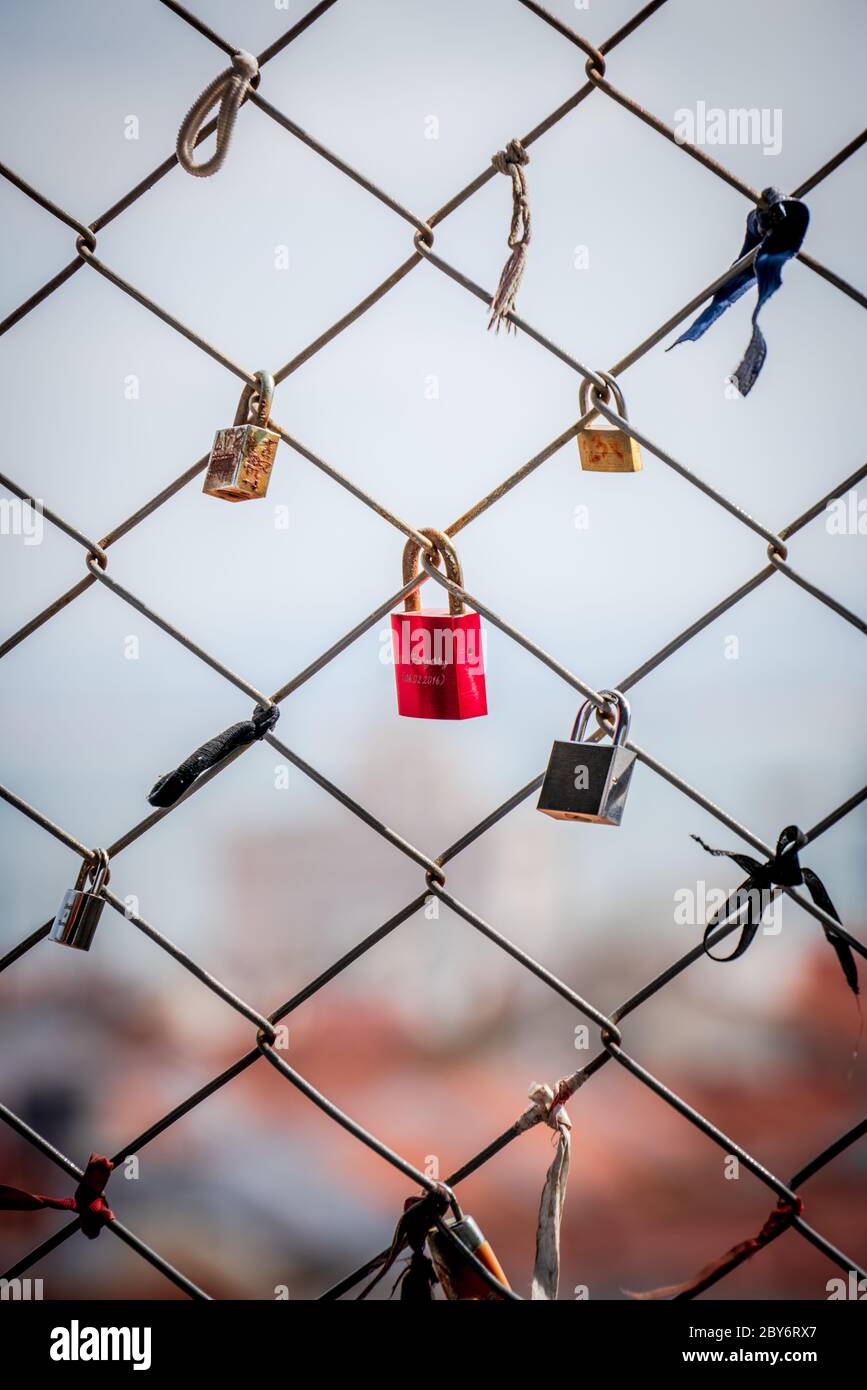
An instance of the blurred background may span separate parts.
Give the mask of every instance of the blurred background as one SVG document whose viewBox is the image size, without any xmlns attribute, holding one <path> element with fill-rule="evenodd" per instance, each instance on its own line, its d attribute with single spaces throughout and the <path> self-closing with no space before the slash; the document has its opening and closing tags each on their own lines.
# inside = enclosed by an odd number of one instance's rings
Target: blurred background
<svg viewBox="0 0 867 1390">
<path fill-rule="evenodd" d="M 288 1017 L 288 1059 L 312 1084 L 411 1162 L 445 1177 L 511 1124 L 535 1079 L 553 1082 L 590 1060 L 574 1010 L 445 907 L 414 916 Z M 444 526 L 578 419 L 578 376 L 524 335 L 486 334 L 484 305 L 424 263 L 277 389 L 273 416 L 300 441 L 416 526 Z M 115 860 L 111 889 L 255 1008 L 272 1011 L 424 889 L 420 870 L 265 744 L 253 748 Z M 224 170 L 204 181 L 174 170 L 98 236 L 104 262 L 251 371 L 286 363 L 382 281 L 412 250 L 412 228 L 250 105 L 242 109 Z M 424 218 L 583 84 L 584 55 L 516 2 L 342 0 L 262 70 L 261 95 Z M 142 1150 L 137 1171 L 112 1176 L 110 1205 L 140 1236 L 217 1298 L 313 1297 L 387 1244 L 411 1185 L 326 1118 L 270 1068 L 258 1062 Z M 613 685 L 766 563 L 765 543 L 647 452 L 638 476 L 582 474 L 573 440 L 458 537 L 467 588 L 597 689 Z M 789 822 L 810 827 L 863 784 L 865 646 L 853 627 L 778 574 L 661 665 L 631 692 L 634 739 L 770 844 Z M 101 537 L 201 456 L 237 408 L 238 379 L 86 267 L 0 339 L 5 472 L 89 536 Z M 531 146 L 527 171 L 534 232 L 518 312 L 590 367 L 608 368 L 721 272 L 739 250 L 748 206 L 740 195 L 597 91 Z M 110 550 L 112 577 L 263 691 L 278 689 L 399 587 L 403 536 L 283 444 L 265 501 L 237 508 L 203 496 L 197 479 Z M 41 942 L 0 979 L 0 1096 L 75 1162 L 115 1151 L 251 1048 L 251 1027 L 122 917 L 107 908 L 89 955 Z M 217 730 L 251 713 L 247 698 L 99 584 L 13 649 L 2 663 L 3 783 L 89 846 L 107 845 L 144 816 L 151 783 Z M 601 1009 L 611 1010 L 700 939 L 707 893 L 742 881 L 731 861 L 711 859 L 690 838 L 747 849 L 699 807 L 640 764 L 617 832 L 537 816 L 533 795 L 448 865 L 449 890 Z M 774 930 L 731 965 L 701 960 L 628 1019 L 625 1045 L 644 1065 L 784 1179 L 863 1116 L 867 1058 L 851 1061 L 862 1021 L 817 922 L 787 900 Z M 642 431 L 772 529 L 790 522 L 862 463 L 864 316 L 859 306 L 796 261 L 763 316 L 769 361 L 748 401 L 725 389 L 748 338 L 751 292 L 698 344 L 651 352 L 622 377 L 630 417 Z M 0 12 L 2 160 L 83 222 L 96 217 L 171 153 L 180 117 L 226 59 L 164 6 L 17 0 Z M 552 741 L 572 728 L 576 692 L 497 630 L 488 631 L 488 719 L 449 724 L 397 719 L 385 620 L 286 700 L 277 733 L 298 755 L 433 857 L 544 768 Z M 856 0 L 669 2 L 609 56 L 608 78 L 668 123 L 698 104 L 781 112 L 781 150 L 738 144 L 708 150 L 753 186 L 795 187 L 858 133 L 865 12 Z M 727 1181 L 723 1153 L 627 1073 L 609 1064 L 570 1103 L 575 1141 L 563 1232 L 561 1298 L 584 1285 L 593 1299 L 682 1280 L 762 1225 L 773 1201 L 748 1173 Z M 517 1289 L 527 1293 L 551 1133 L 539 1128 L 515 1142 L 460 1188 Z M 70 850 L 1 802 L 3 951 L 49 920 L 80 867 Z M 180 1294 L 118 1240 L 73 1238 L 34 1268 L 48 1298 L 172 1298 Z M 0 542 L 5 637 L 85 574 L 81 548 L 47 523 L 39 545 L 6 524 Z M 1 312 L 22 302 L 73 255 L 74 234 L 2 180 Z M 814 190 L 807 250 L 863 287 L 864 150 Z M 436 230 L 436 250 L 490 290 L 502 269 L 511 205 L 509 181 L 496 177 Z M 837 1268 L 791 1233 L 714 1288 L 711 1298 L 822 1298 Z M 867 1148 L 862 1142 L 806 1185 L 807 1219 L 855 1258 L 865 1259 Z M 832 533 L 822 515 L 794 539 L 789 562 L 851 608 L 864 611 L 864 535 Z M 851 932 L 865 933 L 864 805 L 807 852 Z M 259 52 L 310 8 L 298 1 L 195 0 L 194 11 L 237 46 Z M 39 1191 L 66 1194 L 65 1176 L 5 1127 L 0 1132 L 0 1180 Z M 551 0 L 551 9 L 598 45 L 638 8 L 637 0 Z M 66 1221 L 50 1211 L 0 1220 L 0 1263 L 4 1269 Z"/>
</svg>

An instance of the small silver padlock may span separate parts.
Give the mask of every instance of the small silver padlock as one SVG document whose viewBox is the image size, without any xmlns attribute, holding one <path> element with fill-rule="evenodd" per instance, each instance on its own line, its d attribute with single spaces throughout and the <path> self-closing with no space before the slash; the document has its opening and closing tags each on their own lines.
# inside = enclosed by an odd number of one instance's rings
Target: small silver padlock
<svg viewBox="0 0 867 1390">
<path fill-rule="evenodd" d="M 585 701 L 579 710 L 569 741 L 554 742 L 537 806 L 538 810 L 556 818 L 616 826 L 620 824 L 635 762 L 636 754 L 623 746 L 628 736 L 631 716 L 629 703 L 619 690 L 599 692 L 616 707 L 616 719 L 610 743 L 583 741 L 591 711 L 596 708 L 592 701 Z"/>
<path fill-rule="evenodd" d="M 103 848 L 96 852 L 96 862 L 83 861 L 75 886 L 65 894 L 54 920 L 50 933 L 51 940 L 75 949 L 86 951 L 90 948 L 105 902 L 101 894 L 110 877 L 108 854 Z M 89 879 L 90 887 L 85 887 Z"/>
<path fill-rule="evenodd" d="M 233 426 L 216 432 L 203 485 L 203 493 L 233 502 L 265 497 L 280 436 L 268 427 L 274 388 L 273 376 L 260 370 L 256 375 L 256 387 L 248 385 L 242 394 Z"/>
</svg>

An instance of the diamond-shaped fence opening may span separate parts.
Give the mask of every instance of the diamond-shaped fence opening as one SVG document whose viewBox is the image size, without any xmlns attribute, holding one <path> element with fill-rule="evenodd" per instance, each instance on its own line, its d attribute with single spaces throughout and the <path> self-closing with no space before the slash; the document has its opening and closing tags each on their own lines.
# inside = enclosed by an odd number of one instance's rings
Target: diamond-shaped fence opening
<svg viewBox="0 0 867 1390">
<path fill-rule="evenodd" d="M 52 162 L 40 135 L 36 182 L 3 164 L 27 274 L 56 263 L 57 227 L 75 251 L 4 318 L 0 332 L 43 365 L 0 479 L 11 498 L 39 505 L 50 543 L 85 562 L 75 583 L 51 593 L 31 563 L 17 627 L 0 646 L 4 658 L 65 629 L 57 675 L 85 642 L 135 614 L 150 626 L 166 684 L 158 712 L 130 701 L 124 740 L 159 745 L 158 764 L 247 701 L 262 714 L 291 707 L 298 718 L 256 731 L 299 783 L 312 819 L 335 802 L 327 844 L 300 836 L 288 870 L 282 841 L 240 826 L 236 843 L 258 892 L 237 902 L 243 949 L 186 937 L 173 881 L 154 885 L 155 917 L 101 879 L 96 888 L 136 943 L 129 956 L 165 988 L 185 969 L 210 993 L 202 1018 L 230 1008 L 249 1045 L 116 1149 L 116 1169 L 252 1069 L 291 1086 L 311 1145 L 310 1105 L 345 1132 L 340 1153 L 360 1144 L 438 1203 L 443 1182 L 386 1144 L 364 1110 L 326 1096 L 296 1063 L 320 1047 L 314 1001 L 348 970 L 382 969 L 399 997 L 405 958 L 424 940 L 417 914 L 435 905 L 449 956 L 440 1005 L 461 993 L 461 958 L 498 952 L 497 979 L 522 972 L 599 1041 L 591 1061 L 558 1083 L 560 1104 L 603 1069 L 631 1091 L 642 1118 L 664 1105 L 766 1187 L 778 1204 L 754 1249 L 794 1230 L 832 1264 L 866 1278 L 855 1259 L 803 1218 L 800 1187 L 867 1132 L 862 1120 L 786 1180 L 668 1086 L 664 1019 L 687 970 L 705 969 L 702 943 L 669 960 L 660 941 L 652 978 L 641 982 L 625 958 L 618 1007 L 586 997 L 570 973 L 545 966 L 544 915 L 564 908 L 543 886 L 545 849 L 535 828 L 523 855 L 501 830 L 539 788 L 543 775 L 527 748 L 522 786 L 503 780 L 494 810 L 484 800 L 498 748 L 464 726 L 453 728 L 460 764 L 415 763 L 405 728 L 384 745 L 397 760 L 395 802 L 370 805 L 345 748 L 358 740 L 391 611 L 404 599 L 396 561 L 407 538 L 423 551 L 422 578 L 464 598 L 489 624 L 491 669 L 507 687 L 513 740 L 529 701 L 552 723 L 580 699 L 610 709 L 586 674 L 622 647 L 621 667 L 605 689 L 647 690 L 646 718 L 627 742 L 645 776 L 719 823 L 760 866 L 756 880 L 823 932 L 848 967 L 867 952 L 810 877 L 787 877 L 785 853 L 750 830 L 738 793 L 739 735 L 751 717 L 750 690 L 703 690 L 703 725 L 678 723 L 702 682 L 694 655 L 710 628 L 748 599 L 779 681 L 774 697 L 807 726 L 817 711 L 798 708 L 797 674 L 810 659 L 828 669 L 826 707 L 815 722 L 825 740 L 852 633 L 867 631 L 826 554 L 799 545 L 835 499 L 850 507 L 866 471 L 831 424 L 831 457 L 787 471 L 788 442 L 723 422 L 704 439 L 658 407 L 659 396 L 707 390 L 695 355 L 660 362 L 660 349 L 733 274 L 727 263 L 739 204 L 764 207 L 762 191 L 629 93 L 629 73 L 653 103 L 666 77 L 641 68 L 642 40 L 658 23 L 673 43 L 676 7 L 652 0 L 596 44 L 579 34 L 568 6 L 557 15 L 531 0 L 498 7 L 490 52 L 504 66 L 500 84 L 487 72 L 479 127 L 497 126 L 504 150 L 524 150 L 536 229 L 520 303 L 503 309 L 518 338 L 480 359 L 479 318 L 491 301 L 492 207 L 504 218 L 518 157 L 483 167 L 432 211 L 407 204 L 440 177 L 428 145 L 396 130 L 389 150 L 390 97 L 357 64 L 348 91 L 321 73 L 322 133 L 309 74 L 299 80 L 298 113 L 276 97 L 281 54 L 315 39 L 317 57 L 358 44 L 359 11 L 322 0 L 260 52 L 243 86 L 228 166 L 213 179 L 182 181 L 170 152 L 88 223 L 45 191 Z M 237 390 L 257 386 L 250 345 L 271 352 L 283 473 L 275 471 L 272 501 L 305 517 L 277 593 L 258 572 L 260 537 L 243 508 L 209 509 L 219 560 L 206 574 L 184 552 L 208 455 L 198 455 L 202 401 L 217 417 Z M 103 851 L 81 837 L 85 810 L 73 785 L 30 801 L 23 786 L 0 789 L 34 832 L 52 836 L 90 867 L 138 854 L 138 878 L 157 875 L 175 815 L 208 829 L 204 802 L 221 794 L 215 778 L 253 743 L 249 735 L 169 806 L 117 825 Z M 68 371 L 79 420 L 101 409 L 88 395 L 91 360 L 124 353 L 128 319 L 117 316 L 119 297 L 134 318 L 140 359 L 154 363 L 177 334 L 190 380 L 162 382 L 159 424 L 106 423 L 102 447 L 80 450 L 52 400 L 52 379 Z M 777 391 L 826 390 L 831 369 L 817 363 L 823 305 L 841 295 L 854 315 L 867 298 L 807 244 L 790 268 L 804 295 L 779 297 Z M 626 495 L 619 480 L 589 476 L 585 496 L 597 523 L 578 555 L 545 479 L 575 468 L 575 442 L 601 413 L 639 443 L 654 468 L 656 492 Z M 437 345 L 427 387 L 433 400 L 445 381 L 472 417 L 457 457 L 438 418 L 414 448 L 412 414 L 401 407 L 419 320 Z M 294 950 L 289 987 L 274 963 L 269 1013 L 244 998 L 257 912 L 267 915 L 287 871 L 285 908 Z M 14 1279 L 95 1219 L 191 1298 L 213 1297 L 120 1220 L 77 1203 L 72 1221 L 5 1271 Z M 292 923 L 292 874 L 346 896 L 338 957 L 325 959 L 309 923 Z M 484 52 L 483 18 L 451 7 L 433 16 L 435 54 L 455 52 L 455 108 L 467 102 L 463 73 Z M 864 801 L 839 738 L 828 759 L 838 804 L 811 803 L 801 850 L 837 828 Z M 662 839 L 657 825 L 642 843 L 635 825 L 580 868 L 587 881 L 622 875 L 626 844 L 632 873 L 651 882 Z M 203 70 L 239 50 L 183 5 L 165 0 L 164 44 L 174 23 Z M 867 131 L 792 172 L 792 198 L 823 198 L 867 139 Z M 552 1114 L 550 1096 L 461 1161 L 444 1181 L 453 1190 Z M 446 515 L 445 535 L 460 538 L 464 580 L 448 582 L 413 519 L 420 507 Z M 40 1130 L 3 1105 L 3 1121 L 77 1183 L 85 1173 Z M 707 794 L 689 776 L 690 748 L 709 738 L 732 773 Z M 632 141 L 666 155 L 645 187 L 625 187 L 617 157 Z M 388 60 L 419 38 L 406 13 L 373 8 Z M 262 249 L 303 258 L 299 300 L 260 266 Z M 778 777 L 793 753 L 774 744 L 792 731 L 775 708 L 753 711 L 767 726 L 767 764 Z M 575 86 L 522 132 L 502 130 L 573 69 Z M 543 25 L 551 80 L 521 70 L 531 25 Z M 5 954 L 0 969 L 14 972 L 50 933 L 51 917 Z M 55 782 L 64 745 L 81 736 L 59 715 L 45 736 Z M 609 596 L 564 632 L 565 590 Z M 125 444 L 144 449 L 155 465 L 131 484 L 115 463 Z M 596 258 L 598 276 L 561 283 L 560 255 Z M 731 905 L 717 916 L 711 947 L 744 930 L 743 908 Z M 344 687 L 346 717 L 323 728 L 318 692 Z M 568 184 L 569 228 L 545 219 L 546 191 Z M 369 878 L 359 881 L 346 844 L 374 835 Z M 627 557 L 652 528 L 659 563 L 637 574 Z M 220 341 L 221 319 L 238 299 L 250 308 L 233 342 Z M 639 301 L 637 342 L 622 341 L 623 297 Z M 42 439 L 77 458 L 56 481 Z M 362 1284 L 380 1255 L 322 1295 L 331 1298 Z M 262 188 L 248 162 L 251 150 L 266 151 L 273 175 Z M 736 341 L 728 321 L 708 341 L 706 362 Z M 121 1064 L 133 1055 L 135 1031 L 115 1020 Z M 684 274 L 695 278 L 683 303 L 658 312 Z M 311 587 L 328 598 L 328 620 L 304 610 Z M 731 466 L 732 449 L 755 449 L 755 473 Z M 98 702 L 87 739 L 102 776 Z M 681 1294 L 690 1297 L 726 1277 L 736 1260 Z M 298 1048 L 284 1046 L 281 1027 L 298 1012 Z M 615 377 L 629 397 L 628 422 L 608 388 Z M 609 888 L 611 932 L 621 923 L 616 878 Z M 476 867 L 487 853 L 494 867 L 475 898 Z M 795 127 L 818 148 L 815 122 L 797 114 Z M 569 240 L 585 208 L 590 247 Z M 222 616 L 241 613 L 245 631 L 224 634 Z M 171 66 L 172 89 L 188 90 L 185 64 Z M 786 635 L 801 625 L 808 652 L 792 651 Z M 411 159 L 397 192 L 379 184 Z M 737 148 L 738 167 L 759 169 L 762 158 Z M 466 488 L 478 474 L 489 490 L 478 499 Z M 655 676 L 678 661 L 679 685 Z M 198 131 L 197 147 L 216 131 L 214 118 Z M 390 345 L 368 335 L 375 315 Z M 842 394 L 855 377 L 841 361 Z M 594 391 L 577 414 L 581 383 Z M 716 803 L 723 785 L 736 812 Z"/>
</svg>

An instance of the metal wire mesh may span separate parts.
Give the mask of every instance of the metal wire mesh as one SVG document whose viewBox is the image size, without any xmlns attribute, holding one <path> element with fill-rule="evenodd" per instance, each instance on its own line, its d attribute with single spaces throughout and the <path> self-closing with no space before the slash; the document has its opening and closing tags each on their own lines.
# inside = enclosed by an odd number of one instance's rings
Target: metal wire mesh
<svg viewBox="0 0 867 1390">
<path fill-rule="evenodd" d="M 326 1115 L 428 1193 L 437 1184 L 322 1095 L 275 1050 L 276 1025 L 409 919 L 432 894 L 600 1029 L 601 1049 L 570 1081 L 575 1089 L 613 1060 L 746 1169 L 795 1212 L 799 1187 L 867 1131 L 867 1119 L 854 1126 L 786 1182 L 668 1087 L 624 1047 L 622 1022 L 704 954 L 700 944 L 675 960 L 611 1013 L 603 1012 L 508 939 L 447 887 L 446 866 L 540 787 L 542 775 L 536 776 L 436 857 L 423 853 L 269 732 L 266 742 L 424 872 L 424 887 L 414 898 L 266 1018 L 105 888 L 106 902 L 255 1027 L 255 1047 L 127 1143 L 112 1157 L 115 1166 L 144 1147 L 262 1057 Z M 45 506 L 44 517 L 82 547 L 88 573 L 0 645 L 3 657 L 94 585 L 104 586 L 258 704 L 282 703 L 391 611 L 412 586 L 394 592 L 301 671 L 268 696 L 230 669 L 111 576 L 112 548 L 204 471 L 208 458 L 203 456 L 97 542 Z M 743 598 L 778 574 L 800 587 L 863 634 L 867 623 L 789 564 L 787 542 L 867 475 L 866 463 L 777 532 L 751 516 L 658 445 L 635 424 L 600 406 L 600 411 L 665 464 L 766 542 L 769 562 L 616 683 L 626 693 Z M 425 219 L 408 209 L 270 103 L 255 82 L 245 101 L 321 157 L 414 229 L 414 251 L 378 286 L 276 372 L 273 379 L 282 382 L 366 312 L 423 261 L 487 304 L 492 294 L 435 251 L 436 228 L 496 175 L 490 166 Z M 76 255 L 2 322 L 0 334 L 7 332 L 83 267 L 95 272 L 250 386 L 255 376 L 116 272 L 99 254 L 98 235 L 176 166 L 173 154 L 90 224 L 85 224 L 2 164 L 0 174 L 76 235 Z M 761 195 L 699 148 L 675 139 L 674 131 L 610 82 L 606 58 L 635 34 L 666 0 L 649 2 L 598 48 L 533 0 L 518 2 L 586 56 L 587 81 L 521 139 L 528 148 L 597 91 L 667 139 L 754 204 Z M 413 526 L 272 421 L 283 441 L 353 497 L 423 548 L 424 576 L 451 590 L 570 686 L 603 710 L 604 697 L 473 594 L 452 584 L 429 562 L 427 541 Z M 502 499 L 594 420 L 592 409 L 443 529 L 453 537 Z M 768 859 L 774 849 L 635 742 L 628 743 L 641 762 Z M 608 370 L 618 379 L 706 300 L 732 274 L 728 268 Z M 193 1299 L 210 1297 L 116 1218 L 106 1227 Z M 449 1176 L 448 1185 L 457 1186 L 544 1116 L 532 1110 Z M 97 853 L 5 786 L 3 799 L 89 863 Z M 0 1105 L 0 1118 L 71 1177 L 80 1180 L 82 1170 L 10 1109 Z M 513 312 L 513 325 L 585 380 L 604 390 L 603 378 Z M 857 1262 L 795 1214 L 788 1225 L 840 1267 L 867 1278 Z M 257 57 L 260 69 L 320 18 L 337 0 L 323 0 Z M 785 890 L 798 906 L 843 938 L 861 959 L 867 947 L 820 907 L 792 887 Z M 792 193 L 799 198 L 817 187 L 867 141 L 867 130 L 849 142 Z M 866 308 L 867 296 L 803 250 L 798 259 L 837 291 Z M 867 787 L 857 790 L 805 833 L 808 844 L 830 830 L 867 798 Z M 220 51 L 232 56 L 236 48 L 175 0 L 160 1 Z M 107 849 L 112 861 L 172 810 L 158 810 L 122 832 Z M 77 1218 L 5 1272 L 15 1278 L 79 1229 Z M 5 971 L 46 937 L 52 924 L 47 920 L 0 960 Z M 739 911 L 714 930 L 711 945 L 741 928 Z M 0 474 L 3 487 L 23 501 L 31 500 L 26 485 Z M 358 1283 L 367 1265 L 322 1296 L 335 1298 Z M 242 750 L 191 786 L 183 801 L 196 794 Z M 216 129 L 213 120 L 200 131 L 198 144 Z"/>
</svg>

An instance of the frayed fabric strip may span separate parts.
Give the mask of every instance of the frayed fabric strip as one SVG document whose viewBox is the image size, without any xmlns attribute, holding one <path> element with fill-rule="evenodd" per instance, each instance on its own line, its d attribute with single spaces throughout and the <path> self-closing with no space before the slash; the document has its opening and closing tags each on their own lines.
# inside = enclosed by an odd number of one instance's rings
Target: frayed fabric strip
<svg viewBox="0 0 867 1390">
<path fill-rule="evenodd" d="M 537 1227 L 535 1263 L 531 1287 L 531 1301 L 555 1301 L 558 1295 L 560 1266 L 560 1232 L 569 1170 L 571 1149 L 571 1122 L 562 1102 L 560 1086 L 555 1093 L 547 1084 L 535 1083 L 529 1093 L 532 1100 L 546 1109 L 545 1123 L 556 1133 L 556 1151 L 547 1173 L 540 1203 Z"/>
<path fill-rule="evenodd" d="M 500 277 L 497 288 L 491 302 L 488 326 L 498 332 L 501 324 L 505 323 L 507 331 L 515 331 L 515 326 L 510 318 L 526 265 L 527 251 L 531 233 L 530 212 L 527 186 L 524 167 L 530 159 L 519 140 L 511 140 L 505 149 L 496 153 L 492 158 L 493 167 L 512 179 L 513 208 L 508 241 L 510 253 Z"/>
</svg>

